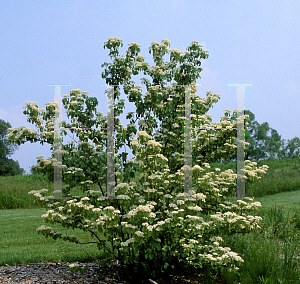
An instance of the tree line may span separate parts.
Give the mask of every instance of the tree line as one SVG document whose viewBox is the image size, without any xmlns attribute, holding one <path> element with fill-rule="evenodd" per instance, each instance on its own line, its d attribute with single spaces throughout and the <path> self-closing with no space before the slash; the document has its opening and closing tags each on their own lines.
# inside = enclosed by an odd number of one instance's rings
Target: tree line
<svg viewBox="0 0 300 284">
<path fill-rule="evenodd" d="M 8 133 L 8 128 L 12 128 L 9 122 L 5 122 L 4 120 L 0 119 L 0 176 L 8 176 L 23 175 L 26 171 L 22 168 L 20 168 L 19 162 L 9 158 L 14 152 L 18 147 L 15 143 L 11 143 L 6 136 Z"/>
</svg>

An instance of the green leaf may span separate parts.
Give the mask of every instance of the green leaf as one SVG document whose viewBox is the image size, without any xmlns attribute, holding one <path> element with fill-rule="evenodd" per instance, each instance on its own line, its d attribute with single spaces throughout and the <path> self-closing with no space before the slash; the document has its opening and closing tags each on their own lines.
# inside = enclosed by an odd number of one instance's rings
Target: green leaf
<svg viewBox="0 0 300 284">
<path fill-rule="evenodd" d="M 158 243 L 155 241 L 153 245 L 154 245 L 155 248 L 159 251 L 161 251 L 161 247 L 160 243 Z"/>
</svg>

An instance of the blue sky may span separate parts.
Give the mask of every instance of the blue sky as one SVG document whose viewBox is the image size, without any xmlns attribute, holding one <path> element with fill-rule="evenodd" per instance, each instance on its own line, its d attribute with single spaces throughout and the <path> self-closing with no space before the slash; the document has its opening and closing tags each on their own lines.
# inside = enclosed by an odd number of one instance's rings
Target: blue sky
<svg viewBox="0 0 300 284">
<path fill-rule="evenodd" d="M 245 109 L 250 109 L 259 123 L 268 122 L 285 140 L 300 136 L 299 116 L 300 94 L 300 61 L 299 46 L 300 38 L 299 1 L 205 1 L 197 0 L 129 1 L 12 1 L 0 1 L 1 24 L 0 29 L 0 47 L 1 53 L 0 76 L 0 119 L 7 121 L 15 128 L 22 126 L 37 130 L 35 126 L 27 121 L 27 116 L 22 113 L 26 101 L 37 101 L 39 108 L 45 107 L 45 103 L 54 101 L 54 87 L 45 86 L 52 84 L 72 84 L 62 88 L 62 94 L 69 94 L 70 89 L 81 89 L 99 100 L 97 110 L 107 113 L 107 101 L 104 92 L 105 88 L 98 85 L 106 83 L 101 77 L 103 62 L 111 63 L 107 50 L 102 47 L 109 37 L 120 37 L 124 44 L 119 53 L 125 55 L 129 43 L 136 42 L 141 45 L 140 55 L 146 56 L 146 62 L 153 66 L 153 59 L 147 50 L 153 41 L 160 43 L 164 39 L 171 41 L 171 48 L 185 51 L 192 41 L 198 41 L 209 54 L 209 58 L 202 61 L 201 79 L 197 79 L 199 97 L 205 97 L 208 90 L 221 95 L 220 99 L 208 113 L 212 115 L 212 121 L 219 122 L 224 113 L 224 109 L 236 110 L 236 89 L 227 84 L 254 84 L 246 88 L 245 101 Z M 28 173 L 31 166 L 36 164 L 37 156 L 51 157 L 50 145 L 27 142 L 20 146 L 10 158 L 18 160 L 20 165 Z M 125 119 L 126 113 L 135 110 L 134 103 L 129 103 L 122 89 L 121 98 L 126 99 L 125 112 L 119 117 L 125 127 L 130 122 Z M 136 84 L 140 84 L 140 79 L 147 76 L 141 74 L 132 78 Z M 64 136 L 64 144 L 72 138 Z M 70 122 L 64 111 L 63 119 Z"/>
</svg>

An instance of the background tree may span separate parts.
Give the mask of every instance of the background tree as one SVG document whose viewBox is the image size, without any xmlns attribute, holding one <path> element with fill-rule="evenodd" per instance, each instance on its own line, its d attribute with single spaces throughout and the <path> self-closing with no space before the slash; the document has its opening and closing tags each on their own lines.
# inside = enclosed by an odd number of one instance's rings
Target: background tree
<svg viewBox="0 0 300 284">
<path fill-rule="evenodd" d="M 10 156 L 14 153 L 15 150 L 18 146 L 14 143 L 9 141 L 6 136 L 8 133 L 8 128 L 12 128 L 11 127 L 10 123 L 0 119 L 0 176 L 10 176 L 21 175 L 25 173 L 24 169 L 20 168 L 19 162 L 8 158 Z"/>
<path fill-rule="evenodd" d="M 295 158 L 299 158 L 300 154 L 300 140 L 298 137 L 294 137 L 294 138 L 290 140 L 288 138 L 287 142 L 284 138 L 285 143 L 285 147 L 281 150 L 279 152 L 279 158 L 282 159 L 286 158 L 289 159 Z"/>
<path fill-rule="evenodd" d="M 299 156 L 299 148 L 298 152 L 294 153 L 295 150 L 300 147 L 300 143 L 299 138 L 295 137 L 290 141 L 289 139 L 285 148 L 285 140 L 280 138 L 281 137 L 275 129 L 270 128 L 268 122 L 260 124 L 255 120 L 255 115 L 249 110 L 245 110 L 244 114 L 250 116 L 244 120 L 249 123 L 245 129 L 245 141 L 251 144 L 245 146 L 245 160 L 252 160 L 256 161 L 270 159 L 277 159 L 290 158 Z M 222 161 L 224 162 L 236 161 L 236 154 L 229 158 Z M 216 161 L 221 163 L 221 160 Z"/>
<path fill-rule="evenodd" d="M 30 170 L 30 174 L 33 174 L 31 175 L 35 174 L 39 174 L 39 173 L 36 168 L 36 167 L 33 166 L 35 165 L 31 166 Z"/>
</svg>

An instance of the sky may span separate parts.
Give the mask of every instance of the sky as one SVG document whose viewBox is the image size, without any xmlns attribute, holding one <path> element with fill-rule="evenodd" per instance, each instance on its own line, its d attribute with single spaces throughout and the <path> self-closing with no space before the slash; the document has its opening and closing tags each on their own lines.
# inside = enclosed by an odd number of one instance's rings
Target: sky
<svg viewBox="0 0 300 284">
<path fill-rule="evenodd" d="M 77 1 L 13 1 L 0 1 L 0 48 L 1 52 L 0 67 L 0 119 L 10 123 L 13 128 L 24 126 L 37 131 L 37 127 L 27 121 L 27 116 L 22 113 L 26 101 L 37 101 L 39 109 L 45 107 L 45 103 L 54 101 L 54 87 L 49 85 L 59 84 L 70 85 L 62 87 L 62 95 L 69 94 L 71 89 L 79 89 L 89 92 L 89 96 L 96 97 L 99 102 L 97 109 L 107 115 L 107 101 L 104 91 L 107 86 L 98 86 L 106 83 L 100 74 L 105 70 L 100 66 L 104 62 L 110 63 L 109 50 L 102 47 L 109 37 L 119 37 L 125 45 L 118 50 L 125 56 L 129 43 L 136 42 L 141 45 L 141 55 L 146 57 L 145 61 L 154 66 L 152 55 L 147 51 L 153 41 L 160 43 L 163 39 L 167 39 L 172 43 L 170 49 L 185 51 L 192 41 L 198 41 L 209 54 L 209 59 L 202 60 L 200 77 L 196 83 L 202 85 L 197 87 L 197 95 L 201 98 L 205 98 L 207 91 L 221 94 L 220 100 L 208 112 L 212 117 L 212 122 L 219 122 L 224 113 L 224 109 L 237 110 L 236 98 L 237 94 L 236 87 L 229 87 L 228 84 L 254 84 L 245 88 L 245 108 L 253 112 L 258 123 L 268 122 L 270 127 L 277 130 L 283 140 L 300 136 L 299 116 L 300 92 L 300 59 L 299 48 L 300 36 L 299 1 L 207 1 L 197 0 L 181 1 L 177 0 Z M 36 165 L 38 156 L 51 157 L 50 145 L 27 142 L 19 146 L 11 158 L 18 161 L 22 169 L 29 173 L 31 166 Z M 125 127 L 129 122 L 125 117 L 129 111 L 135 111 L 134 103 L 130 103 L 122 89 L 120 98 L 125 99 L 125 111 L 119 118 Z M 142 73 L 131 78 L 138 85 L 142 85 L 145 95 L 145 86 L 141 84 L 140 79 L 148 77 Z M 64 109 L 62 119 L 70 122 Z M 63 144 L 72 139 L 68 135 L 64 140 Z M 169 62 L 169 56 L 164 57 Z M 126 147 L 127 152 L 132 152 Z"/>
</svg>

